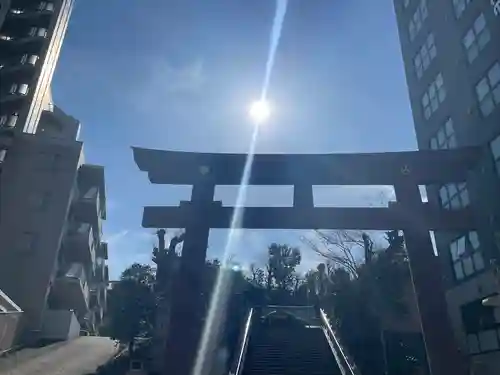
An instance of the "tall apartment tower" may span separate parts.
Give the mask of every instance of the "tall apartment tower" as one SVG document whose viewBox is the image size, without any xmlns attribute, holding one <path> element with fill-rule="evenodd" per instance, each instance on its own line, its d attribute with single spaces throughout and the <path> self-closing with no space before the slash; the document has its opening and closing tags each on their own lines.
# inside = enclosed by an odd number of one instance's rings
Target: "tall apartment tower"
<svg viewBox="0 0 500 375">
<path fill-rule="evenodd" d="M 68 23 L 74 0 L 0 0 L 0 127 L 31 133 L 35 133 L 43 108 L 43 101 L 49 89 Z M 3 151 L 0 160 L 6 155 Z"/>
<path fill-rule="evenodd" d="M 394 0 L 395 8 L 410 99 L 419 149 L 444 149 L 479 145 L 484 146 L 484 156 L 481 164 L 464 183 L 428 187 L 429 202 L 451 210 L 471 205 L 477 215 L 479 230 L 466 233 L 436 233 L 437 248 L 446 283 L 448 308 L 458 343 L 464 353 L 468 355 L 471 364 L 481 375 L 500 374 L 500 308 L 484 306 L 483 299 L 496 293 L 498 289 L 491 262 L 500 258 L 500 244 L 497 239 L 500 228 L 500 0 Z"/>
<path fill-rule="evenodd" d="M 80 328 L 94 332 L 102 321 L 106 303 L 108 275 L 107 256 L 107 244 L 102 241 L 102 223 L 106 216 L 106 204 L 104 168 L 100 166 L 85 164 L 82 142 L 77 140 L 80 123 L 49 102 L 42 114 L 36 134 L 20 133 L 15 136 L 9 151 L 9 158 L 4 162 L 0 186 L 2 190 L 0 212 L 0 289 L 24 311 L 18 337 L 23 341 L 52 338 L 56 332 L 72 335 L 79 333 Z"/>
</svg>

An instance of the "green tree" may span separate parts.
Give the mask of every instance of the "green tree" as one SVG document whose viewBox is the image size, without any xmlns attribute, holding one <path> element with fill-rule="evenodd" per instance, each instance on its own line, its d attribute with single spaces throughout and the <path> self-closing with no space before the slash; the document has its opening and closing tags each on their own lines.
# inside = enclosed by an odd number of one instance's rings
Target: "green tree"
<svg viewBox="0 0 500 375">
<path fill-rule="evenodd" d="M 294 276 L 296 268 L 301 263 L 301 254 L 299 248 L 288 246 L 290 245 L 272 243 L 268 249 L 268 269 L 269 274 L 273 279 L 276 286 L 280 291 L 289 291 L 293 290 L 294 282 Z"/>
<path fill-rule="evenodd" d="M 130 350 L 133 351 L 135 338 L 149 336 L 152 328 L 156 303 L 153 288 L 155 277 L 155 273 L 151 266 L 142 264 L 135 263 L 123 271 L 119 281 L 115 283 L 109 293 L 108 308 L 108 320 L 106 330 L 110 337 L 128 345 Z"/>
<path fill-rule="evenodd" d="M 403 235 L 398 231 L 386 232 L 387 247 L 374 249 L 374 244 L 367 234 L 359 232 L 336 231 L 331 233 L 319 232 L 316 242 L 310 239 L 304 242 L 312 245 L 312 249 L 326 259 L 326 263 L 319 265 L 317 269 L 309 272 L 306 276 L 309 293 L 316 293 L 322 305 L 335 320 L 342 336 L 354 355 L 364 361 L 365 367 L 376 373 L 384 371 L 380 360 L 383 356 L 383 332 L 391 327 L 385 326 L 392 321 L 414 323 L 407 317 L 408 309 L 414 301 L 410 286 L 411 280 Z M 415 364 L 414 357 L 410 356 L 411 360 L 403 359 L 398 366 L 408 372 Z"/>
</svg>

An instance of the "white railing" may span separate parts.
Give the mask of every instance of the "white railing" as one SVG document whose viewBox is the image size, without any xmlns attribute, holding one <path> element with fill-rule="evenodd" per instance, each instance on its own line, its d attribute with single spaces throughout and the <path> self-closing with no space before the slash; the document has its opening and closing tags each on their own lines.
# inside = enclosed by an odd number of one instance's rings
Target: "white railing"
<svg viewBox="0 0 500 375">
<path fill-rule="evenodd" d="M 331 344 L 338 364 L 339 364 L 342 375 L 361 375 L 359 371 L 354 362 L 347 353 L 346 349 L 341 345 L 340 340 L 324 310 L 320 308 L 320 317 L 323 323 L 326 333 Z"/>
<path fill-rule="evenodd" d="M 9 311 L 5 312 L 0 312 L 0 355 L 10 351 L 13 345 L 17 330 L 18 325 L 22 315 L 22 312 L 18 311 Z"/>
<path fill-rule="evenodd" d="M 13 301 L 0 289 L 0 355 L 1 355 L 7 352 L 12 348 L 17 330 L 17 327 L 22 316 L 23 312 L 17 304 Z"/>
<path fill-rule="evenodd" d="M 248 346 L 250 335 L 250 331 L 252 323 L 254 316 L 254 309 L 252 308 L 249 312 L 246 320 L 244 328 L 240 337 L 238 348 L 239 348 L 237 355 L 230 370 L 229 375 L 241 375 L 243 370 L 244 362 Z"/>
<path fill-rule="evenodd" d="M 271 314 L 275 312 L 277 313 L 281 312 L 290 314 L 308 324 L 308 325 L 312 325 L 319 324 L 318 316 L 315 311 L 314 306 L 288 306 L 271 305 L 262 307 L 262 314 L 263 316 Z"/>
</svg>

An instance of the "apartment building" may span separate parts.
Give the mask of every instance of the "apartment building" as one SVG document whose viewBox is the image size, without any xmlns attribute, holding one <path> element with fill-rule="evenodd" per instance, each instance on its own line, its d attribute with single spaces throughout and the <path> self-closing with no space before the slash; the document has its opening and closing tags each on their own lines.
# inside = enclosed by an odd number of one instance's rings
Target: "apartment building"
<svg viewBox="0 0 500 375">
<path fill-rule="evenodd" d="M 78 141 L 79 122 L 46 100 L 46 110 L 42 111 L 36 134 L 17 133 L 9 148 L 9 154 L 2 166 L 0 214 L 0 288 L 24 311 L 19 333 L 20 340 L 36 340 L 42 338 L 53 338 L 55 332 L 64 332 L 61 321 L 73 335 L 76 328 L 95 332 L 101 321 L 105 310 L 108 275 L 107 260 L 107 244 L 101 241 L 102 233 L 102 222 L 106 216 L 104 168 L 100 166 L 85 164 L 82 142 Z"/>
<path fill-rule="evenodd" d="M 71 13 L 74 0 L 0 0 L 0 79 L 1 83 L 0 96 L 0 125 L 3 129 L 23 131 L 29 133 L 35 133 L 43 108 L 43 101 L 49 89 Z M 1 161 L 6 156 L 3 151 Z"/>
<path fill-rule="evenodd" d="M 500 307 L 483 305 L 484 299 L 497 293 L 498 288 L 491 262 L 500 259 L 498 236 L 500 229 L 500 0 L 394 0 L 395 7 L 408 88 L 419 149 L 444 149 L 476 145 L 484 146 L 483 160 L 476 170 L 462 183 L 428 187 L 429 202 L 452 210 L 470 205 L 476 212 L 479 225 L 478 230 L 465 233 L 436 233 L 436 243 L 447 287 L 447 300 L 458 343 L 469 357 L 472 367 L 484 375 L 500 373 Z"/>
</svg>

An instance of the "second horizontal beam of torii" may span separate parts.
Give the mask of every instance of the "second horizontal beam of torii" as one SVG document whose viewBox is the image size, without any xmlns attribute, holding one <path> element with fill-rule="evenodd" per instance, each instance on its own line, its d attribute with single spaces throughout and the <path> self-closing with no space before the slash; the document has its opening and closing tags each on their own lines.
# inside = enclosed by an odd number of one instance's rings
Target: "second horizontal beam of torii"
<svg viewBox="0 0 500 375">
<path fill-rule="evenodd" d="M 414 228 L 420 228 L 424 230 L 441 230 L 468 231 L 474 229 L 476 225 L 472 211 L 468 209 L 450 211 L 423 203 L 422 210 L 422 215 L 415 215 L 400 204 L 396 203 L 389 207 L 373 208 L 330 208 L 320 207 L 302 208 L 292 207 L 245 207 L 238 227 L 249 229 L 343 229 L 380 230 Z M 152 206 L 144 208 L 143 227 L 148 228 L 185 228 L 193 225 L 214 228 L 231 228 L 231 219 L 236 207 L 224 207 L 221 202 L 209 202 L 201 205 L 190 202 L 181 202 L 179 207 L 170 207 Z"/>
</svg>

